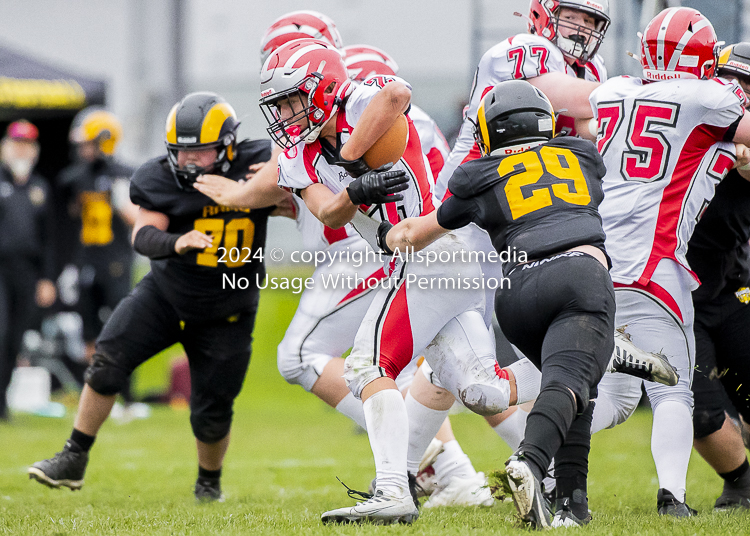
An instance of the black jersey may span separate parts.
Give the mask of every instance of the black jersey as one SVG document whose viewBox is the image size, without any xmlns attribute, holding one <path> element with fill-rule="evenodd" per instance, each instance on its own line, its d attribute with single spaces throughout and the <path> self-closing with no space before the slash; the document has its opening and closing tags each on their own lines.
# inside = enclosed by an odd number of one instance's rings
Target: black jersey
<svg viewBox="0 0 750 536">
<path fill-rule="evenodd" d="M 76 263 L 96 263 L 100 261 L 108 263 L 116 259 L 125 261 L 132 256 L 129 226 L 119 215 L 113 203 L 114 189 L 117 182 L 129 179 L 133 172 L 133 168 L 119 163 L 111 158 L 102 158 L 92 162 L 84 162 L 73 164 L 62 171 L 56 183 L 63 201 L 76 207 L 74 219 L 78 247 L 75 253 Z"/>
<path fill-rule="evenodd" d="M 702 285 L 693 292 L 693 299 L 697 301 L 712 300 L 727 286 L 733 286 L 732 292 L 738 287 L 750 284 L 750 247 L 748 243 L 750 236 L 750 183 L 741 177 L 736 170 L 732 170 L 716 188 L 714 196 L 695 228 L 688 245 L 687 259 L 691 268 L 698 276 Z"/>
<path fill-rule="evenodd" d="M 606 172 L 602 160 L 593 143 L 578 138 L 564 137 L 555 139 L 518 154 L 484 157 L 464 163 L 456 169 L 449 182 L 448 189 L 453 195 L 445 201 L 437 213 L 438 223 L 444 228 L 455 229 L 473 222 L 488 232 L 497 252 L 515 248 L 516 253 L 525 252 L 528 259 L 539 259 L 575 246 L 589 244 L 604 250 L 605 235 L 597 208 L 603 199 L 601 180 Z"/>
<path fill-rule="evenodd" d="M 182 190 L 172 173 L 166 155 L 150 160 L 137 170 L 131 181 L 130 197 L 133 202 L 143 208 L 169 216 L 168 232 L 182 235 L 194 229 L 214 237 L 212 246 L 203 250 L 194 250 L 185 254 L 151 262 L 153 276 L 160 290 L 185 320 L 224 318 L 253 308 L 257 302 L 257 281 L 265 278 L 265 267 L 256 252 L 265 245 L 267 219 L 274 207 L 259 209 L 237 209 L 217 205 L 209 198 L 196 190 Z M 246 140 L 237 145 L 235 158 L 225 176 L 233 180 L 244 179 L 250 164 L 268 161 L 271 155 L 271 142 L 264 140 Z"/>
</svg>

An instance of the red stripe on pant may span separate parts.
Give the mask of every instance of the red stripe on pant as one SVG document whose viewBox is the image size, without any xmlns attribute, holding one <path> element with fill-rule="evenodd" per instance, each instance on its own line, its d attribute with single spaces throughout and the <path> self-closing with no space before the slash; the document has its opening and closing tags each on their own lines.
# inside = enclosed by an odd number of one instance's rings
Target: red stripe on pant
<svg viewBox="0 0 750 536">
<path fill-rule="evenodd" d="M 395 379 L 398 375 L 410 362 L 413 356 L 413 340 L 406 291 L 406 285 L 402 285 L 391 302 L 380 333 L 380 352 L 378 366 L 384 370 L 389 378 Z"/>
<path fill-rule="evenodd" d="M 681 311 L 677 303 L 667 290 L 650 280 L 646 285 L 636 282 L 629 284 L 625 284 L 614 282 L 613 285 L 616 288 L 632 288 L 641 290 L 649 294 L 661 302 L 675 314 L 679 318 L 681 322 L 684 322 Z"/>
</svg>

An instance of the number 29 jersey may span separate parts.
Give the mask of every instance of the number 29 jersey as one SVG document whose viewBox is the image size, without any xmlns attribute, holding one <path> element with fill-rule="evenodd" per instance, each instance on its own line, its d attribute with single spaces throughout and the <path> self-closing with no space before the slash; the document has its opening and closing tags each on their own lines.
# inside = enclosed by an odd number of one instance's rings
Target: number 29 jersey
<svg viewBox="0 0 750 536">
<path fill-rule="evenodd" d="M 697 278 L 690 270 L 685 256 L 689 239 L 700 216 L 714 195 L 714 189 L 735 163 L 735 146 L 729 142 L 743 113 L 744 95 L 739 87 L 720 79 L 703 80 L 683 79 L 649 82 L 642 79 L 622 76 L 612 79 L 592 92 L 590 101 L 599 125 L 597 147 L 604 160 L 607 172 L 603 182 L 605 197 L 600 209 L 607 238 L 606 244 L 613 263 L 611 274 L 614 282 L 648 284 L 660 260 L 666 258 L 673 259 L 690 272 L 697 288 Z"/>
<path fill-rule="evenodd" d="M 448 184 L 452 196 L 446 199 L 437 211 L 438 224 L 447 229 L 455 229 L 473 222 L 488 232 L 497 252 L 515 249 L 516 256 L 524 252 L 529 260 L 540 259 L 579 245 L 592 245 L 604 250 L 605 237 L 597 208 L 603 197 L 601 182 L 605 170 L 600 156 L 591 142 L 574 137 L 561 137 L 518 154 L 484 157 L 464 163 L 456 169 Z"/>
<path fill-rule="evenodd" d="M 267 220 L 273 207 L 254 210 L 233 208 L 217 205 L 209 198 L 196 190 L 184 190 L 179 187 L 167 163 L 166 156 L 149 160 L 137 170 L 131 181 L 130 195 L 133 203 L 148 210 L 163 213 L 169 217 L 168 232 L 182 235 L 195 229 L 213 237 L 213 243 L 211 247 L 160 260 L 151 260 L 151 272 L 160 290 L 183 320 L 207 320 L 227 317 L 256 307 L 258 290 L 255 278 L 263 281 L 266 271 L 259 250 L 265 246 Z M 271 142 L 267 140 L 246 140 L 237 145 L 235 158 L 225 176 L 233 180 L 244 179 L 249 165 L 270 160 Z M 234 288 L 225 279 L 235 283 Z"/>
</svg>

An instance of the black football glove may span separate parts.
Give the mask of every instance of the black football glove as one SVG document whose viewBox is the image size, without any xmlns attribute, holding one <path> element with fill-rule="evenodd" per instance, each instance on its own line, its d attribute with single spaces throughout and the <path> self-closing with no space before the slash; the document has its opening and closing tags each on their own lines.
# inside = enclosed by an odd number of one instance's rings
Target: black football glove
<svg viewBox="0 0 750 536">
<path fill-rule="evenodd" d="M 341 160 L 334 163 L 337 165 L 344 168 L 351 176 L 357 178 L 372 170 L 366 163 L 363 156 L 359 158 L 354 160 L 348 160 L 341 158 Z"/>
<path fill-rule="evenodd" d="M 396 193 L 407 189 L 409 180 L 404 170 L 389 171 L 393 164 L 387 164 L 375 170 L 369 171 L 349 184 L 347 188 L 347 192 L 353 204 L 358 205 L 369 205 L 392 202 L 403 200 L 403 195 Z"/>
<path fill-rule="evenodd" d="M 394 251 L 393 251 L 388 247 L 386 239 L 388 232 L 395 226 L 387 220 L 381 222 L 379 226 L 377 231 L 376 242 L 379 248 L 384 252 L 389 255 L 393 255 Z"/>
</svg>

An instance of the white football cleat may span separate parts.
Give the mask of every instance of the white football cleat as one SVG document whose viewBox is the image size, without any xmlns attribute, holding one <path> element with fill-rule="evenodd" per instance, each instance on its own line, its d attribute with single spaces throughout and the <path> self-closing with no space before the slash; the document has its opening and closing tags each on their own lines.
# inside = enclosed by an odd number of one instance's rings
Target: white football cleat
<svg viewBox="0 0 750 536">
<path fill-rule="evenodd" d="M 623 373 L 649 381 L 657 382 L 671 387 L 678 383 L 679 377 L 676 368 L 672 366 L 663 354 L 643 351 L 632 342 L 629 334 L 625 332 L 626 325 L 615 330 L 615 348 L 606 371 Z"/>
<path fill-rule="evenodd" d="M 432 508 L 442 506 L 476 506 L 491 507 L 494 501 L 485 476 L 483 472 L 478 472 L 473 477 L 463 478 L 455 476 L 450 478 L 447 486 L 440 488 L 433 492 L 429 500 L 424 503 L 423 508 Z"/>
<path fill-rule="evenodd" d="M 545 499 L 542 493 L 542 486 L 533 473 L 527 462 L 522 459 L 517 455 L 512 455 L 506 463 L 507 481 L 511 491 L 514 503 L 522 520 L 527 523 L 533 528 L 540 530 L 550 528 L 551 524 L 551 516 Z"/>
<path fill-rule="evenodd" d="M 386 524 L 401 523 L 412 524 L 419 516 L 419 511 L 415 505 L 413 499 L 410 494 L 402 498 L 395 498 L 383 495 L 382 491 L 378 491 L 373 497 L 352 507 L 346 507 L 326 512 L 321 517 L 322 523 L 351 523 L 372 522 L 378 524 Z"/>
</svg>

